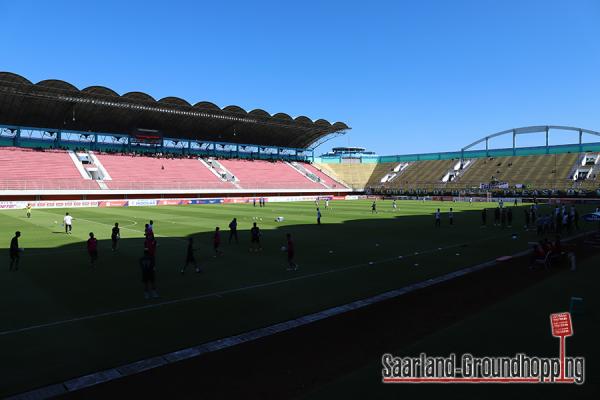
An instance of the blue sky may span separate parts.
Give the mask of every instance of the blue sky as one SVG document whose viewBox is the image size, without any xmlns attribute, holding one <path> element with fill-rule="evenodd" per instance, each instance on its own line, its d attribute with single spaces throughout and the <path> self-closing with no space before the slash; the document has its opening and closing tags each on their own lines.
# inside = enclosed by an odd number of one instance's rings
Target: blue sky
<svg viewBox="0 0 600 400">
<path fill-rule="evenodd" d="M 543 124 L 560 124 L 600 130 L 600 2 L 592 0 L 554 1 L 497 0 L 459 1 L 238 1 L 216 2 L 192 1 L 22 1 L 0 0 L 3 33 L 0 39 L 0 70 L 15 72 L 35 82 L 50 78 L 64 79 L 80 88 L 96 84 L 111 87 L 121 94 L 133 90 L 145 91 L 158 99 L 172 94 L 194 102 L 205 100 L 224 106 L 234 104 L 249 110 L 260 107 L 271 113 L 279 112 L 345 122 L 353 128 L 346 136 L 332 140 L 318 149 L 318 154 L 334 145 L 364 146 L 383 155 L 455 150 L 487 134 L 514 127 Z M 542 144 L 543 136 L 528 135 L 520 138 L 520 145 Z M 575 134 L 550 137 L 553 144 L 576 141 Z M 496 147 L 508 146 L 510 138 L 491 142 Z"/>
</svg>

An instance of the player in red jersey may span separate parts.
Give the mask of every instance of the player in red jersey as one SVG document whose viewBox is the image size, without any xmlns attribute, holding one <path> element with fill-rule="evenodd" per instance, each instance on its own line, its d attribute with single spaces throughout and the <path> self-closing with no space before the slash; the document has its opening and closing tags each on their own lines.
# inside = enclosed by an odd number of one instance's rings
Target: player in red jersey
<svg viewBox="0 0 600 400">
<path fill-rule="evenodd" d="M 90 232 L 89 234 L 89 238 L 87 241 L 87 250 L 90 257 L 91 263 L 91 267 L 93 268 L 95 267 L 98 256 L 97 244 L 97 240 L 94 236 L 94 232 Z"/>
<path fill-rule="evenodd" d="M 216 226 L 215 232 L 213 238 L 213 245 L 215 252 L 215 256 L 213 257 L 216 257 L 223 254 L 220 250 L 221 239 L 220 228 Z"/>
<path fill-rule="evenodd" d="M 153 235 L 147 235 L 147 236 L 144 242 L 144 250 L 148 252 L 148 256 L 149 256 L 153 263 L 152 268 L 155 268 L 155 259 L 156 253 L 157 243 Z"/>
<path fill-rule="evenodd" d="M 294 270 L 294 271 L 298 269 L 298 265 L 296 264 L 294 260 L 295 252 L 295 247 L 290 233 L 287 233 L 286 238 L 287 236 L 287 244 L 286 251 L 287 249 L 288 266 L 287 270 L 290 271 Z"/>
</svg>

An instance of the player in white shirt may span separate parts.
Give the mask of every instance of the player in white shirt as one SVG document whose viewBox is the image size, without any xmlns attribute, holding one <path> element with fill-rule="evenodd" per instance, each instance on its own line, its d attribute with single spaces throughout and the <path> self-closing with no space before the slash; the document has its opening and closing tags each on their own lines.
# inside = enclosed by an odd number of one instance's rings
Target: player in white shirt
<svg viewBox="0 0 600 400">
<path fill-rule="evenodd" d="M 440 227 L 441 225 L 441 215 L 439 207 L 435 213 L 435 227 Z"/>
<path fill-rule="evenodd" d="M 397 210 L 397 206 L 396 199 L 394 199 L 392 205 L 394 212 Z"/>
<path fill-rule="evenodd" d="M 64 225 L 66 234 L 71 234 L 72 232 L 72 223 L 73 217 L 68 214 L 70 213 L 67 212 L 63 220 Z"/>
<path fill-rule="evenodd" d="M 329 209 L 329 199 L 326 199 L 325 202 L 325 209 Z"/>
</svg>

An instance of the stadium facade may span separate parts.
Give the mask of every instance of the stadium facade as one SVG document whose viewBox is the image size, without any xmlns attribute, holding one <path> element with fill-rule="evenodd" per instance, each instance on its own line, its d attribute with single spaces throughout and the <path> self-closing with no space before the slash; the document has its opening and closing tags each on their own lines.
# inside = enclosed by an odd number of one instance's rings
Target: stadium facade
<svg viewBox="0 0 600 400">
<path fill-rule="evenodd" d="M 238 106 L 219 107 L 209 102 L 200 102 L 193 105 L 178 97 L 168 97 L 158 100 L 143 92 L 132 92 L 121 95 L 106 87 L 92 86 L 81 90 L 66 82 L 58 80 L 45 80 L 34 84 L 22 76 L 6 72 L 0 74 L 0 156 L 0 167 L 4 172 L 0 182 L 0 195 L 3 200 L 33 201 L 65 199 L 84 200 L 157 197 L 162 198 L 187 198 L 228 196 L 339 195 L 352 190 L 308 164 L 314 157 L 314 147 L 333 136 L 342 134 L 350 128 L 342 122 L 331 123 L 323 119 L 312 120 L 304 116 L 293 118 L 284 113 L 271 114 L 259 109 L 248 112 Z"/>
</svg>

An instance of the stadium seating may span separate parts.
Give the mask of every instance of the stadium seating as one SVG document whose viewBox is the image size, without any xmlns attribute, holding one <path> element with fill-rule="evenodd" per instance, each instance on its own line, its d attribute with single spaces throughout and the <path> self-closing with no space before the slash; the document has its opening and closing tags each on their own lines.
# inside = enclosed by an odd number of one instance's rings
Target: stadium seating
<svg viewBox="0 0 600 400">
<path fill-rule="evenodd" d="M 417 161 L 412 163 L 393 180 L 388 183 L 383 185 L 379 182 L 378 186 L 382 186 L 386 188 L 403 189 L 431 189 L 442 184 L 442 178 L 457 162 L 457 160 L 429 160 L 425 161 Z"/>
<path fill-rule="evenodd" d="M 566 189 L 574 185 L 569 176 L 580 154 L 566 153 L 565 154 L 530 156 L 516 156 L 475 159 L 473 164 L 467 171 L 448 186 L 455 187 L 479 187 L 479 183 L 489 183 L 494 179 L 500 182 L 506 182 L 510 185 L 522 184 L 528 187 L 534 187 L 540 189 Z"/>
<path fill-rule="evenodd" d="M 382 183 L 382 178 L 393 172 L 400 162 L 377 163 L 319 164 L 298 163 L 295 167 L 288 163 L 279 161 L 224 159 L 217 161 L 236 178 L 236 182 L 219 178 L 209 166 L 196 158 L 163 158 L 97 153 L 98 165 L 84 164 L 83 169 L 93 167 L 104 168 L 111 177 L 102 183 L 89 179 L 84 179 L 68 153 L 60 150 L 41 151 L 23 148 L 1 147 L 0 152 L 0 190 L 146 190 L 247 189 L 268 190 L 272 189 L 321 190 L 351 188 L 358 191 L 367 188 L 379 190 L 424 191 L 444 190 L 448 191 L 478 189 L 482 184 L 506 183 L 511 187 L 521 184 L 527 189 L 556 189 L 560 190 L 579 189 L 596 191 L 599 182 L 597 166 L 593 166 L 592 172 L 586 181 L 573 181 L 572 175 L 581 164 L 582 154 L 578 153 L 472 158 L 469 166 L 450 182 L 443 182 L 441 178 L 456 165 L 458 159 L 417 161 L 411 162 L 390 181 Z M 315 181 L 313 175 L 321 180 Z"/>
<path fill-rule="evenodd" d="M 310 164 L 302 164 L 303 167 L 309 172 L 315 175 L 320 178 L 321 182 L 329 188 L 345 188 L 344 184 L 338 181 L 331 176 L 325 172 Z"/>
<path fill-rule="evenodd" d="M 413 190 L 429 191 L 434 190 L 458 190 L 478 188 L 483 184 L 498 182 L 506 183 L 510 186 L 520 184 L 529 189 L 556 189 L 561 190 L 576 189 L 597 190 L 599 180 L 595 169 L 588 180 L 577 182 L 572 181 L 572 176 L 582 157 L 580 153 L 564 153 L 558 154 L 477 158 L 471 159 L 471 164 L 466 168 L 451 182 L 443 182 L 442 178 L 456 165 L 458 159 L 417 161 L 411 163 L 390 182 L 381 183 L 382 178 L 391 172 L 400 163 L 360 164 L 319 164 L 319 168 L 327 171 L 350 185 L 355 189 L 372 188 L 370 189 Z"/>
<path fill-rule="evenodd" d="M 49 190 L 53 189 L 62 190 L 95 189 L 99 188 L 97 183 L 83 178 L 67 152 L 63 151 L 39 151 L 28 149 L 9 147 L 0 147 L 0 190 Z"/>
<path fill-rule="evenodd" d="M 145 157 L 138 157 L 123 155 L 95 154 L 112 179 L 105 181 L 109 189 L 125 189 L 129 190 L 156 189 L 218 189 L 223 188 L 232 189 L 236 188 L 230 183 L 222 181 L 197 159 L 176 159 Z"/>
<path fill-rule="evenodd" d="M 362 190 L 368 186 L 375 186 L 378 181 L 376 177 L 380 175 L 382 176 L 391 168 L 393 168 L 392 164 L 377 164 L 373 163 L 363 164 L 331 164 L 321 163 L 317 166 L 323 170 L 334 176 L 347 185 L 356 190 Z"/>
<path fill-rule="evenodd" d="M 219 162 L 233 174 L 238 180 L 238 184 L 241 188 L 250 189 L 325 189 L 324 185 L 312 181 L 301 173 L 286 163 L 280 162 L 237 160 L 219 160 Z"/>
</svg>

